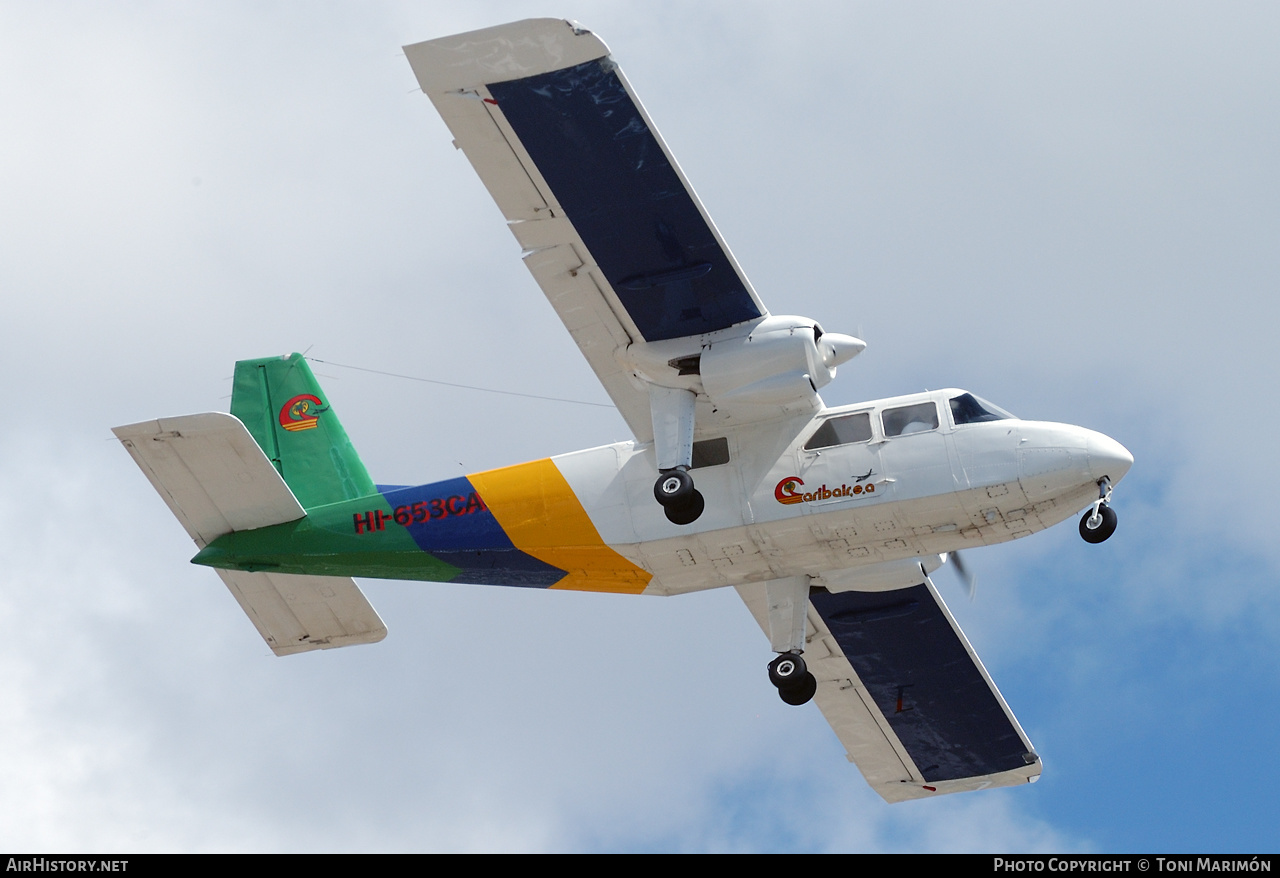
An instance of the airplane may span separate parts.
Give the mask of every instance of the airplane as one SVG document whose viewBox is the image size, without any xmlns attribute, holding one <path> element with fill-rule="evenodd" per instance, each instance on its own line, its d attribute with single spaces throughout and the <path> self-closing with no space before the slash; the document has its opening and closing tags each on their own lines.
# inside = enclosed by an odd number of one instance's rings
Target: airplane
<svg viewBox="0 0 1280 878">
<path fill-rule="evenodd" d="M 635 439 L 424 485 L 387 486 L 374 483 L 302 354 L 241 361 L 235 367 L 230 411 L 163 418 L 113 429 L 199 548 L 192 562 L 214 568 L 277 656 L 380 641 L 387 629 L 352 577 L 666 595 L 734 587 L 770 640 L 768 676 L 784 703 L 815 702 L 869 784 L 888 802 L 1036 781 L 1042 761 L 929 578 L 961 550 L 1015 540 L 1084 512 L 1078 528 L 1087 542 L 1102 543 L 1117 529 L 1111 494 L 1134 460 L 1122 445 L 1101 433 L 1065 424 L 1025 421 L 963 389 L 944 389 L 827 408 L 818 393 L 866 344 L 801 317 L 770 314 L 745 277 L 603 42 L 577 23 L 542 18 L 405 46 L 414 74 L 504 215 L 531 273 L 633 432 Z"/>
</svg>

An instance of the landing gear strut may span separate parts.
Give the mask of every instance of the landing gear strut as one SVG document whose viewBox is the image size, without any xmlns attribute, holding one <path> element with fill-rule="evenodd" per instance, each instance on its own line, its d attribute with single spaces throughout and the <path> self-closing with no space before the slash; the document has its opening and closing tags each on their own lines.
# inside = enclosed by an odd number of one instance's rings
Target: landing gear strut
<svg viewBox="0 0 1280 878">
<path fill-rule="evenodd" d="M 781 654 L 768 664 L 769 681 L 777 688 L 781 699 L 786 703 L 792 705 L 802 705 L 812 699 L 817 689 L 816 678 L 808 671 L 805 663 L 800 654 L 790 652 Z"/>
<path fill-rule="evenodd" d="M 1109 505 L 1112 488 L 1109 480 L 1105 477 L 1099 481 L 1099 498 L 1080 520 L 1079 531 L 1082 538 L 1087 542 L 1095 544 L 1105 541 L 1115 532 L 1118 520 L 1116 514 Z"/>
<path fill-rule="evenodd" d="M 693 480 L 688 471 L 692 465 L 692 457 L 696 395 L 691 389 L 672 388 L 651 384 L 649 388 L 650 407 L 654 433 L 654 454 L 659 476 L 654 487 L 654 495 L 669 521 L 677 525 L 689 525 L 701 515 L 705 507 L 704 497 L 694 488 Z"/>
</svg>

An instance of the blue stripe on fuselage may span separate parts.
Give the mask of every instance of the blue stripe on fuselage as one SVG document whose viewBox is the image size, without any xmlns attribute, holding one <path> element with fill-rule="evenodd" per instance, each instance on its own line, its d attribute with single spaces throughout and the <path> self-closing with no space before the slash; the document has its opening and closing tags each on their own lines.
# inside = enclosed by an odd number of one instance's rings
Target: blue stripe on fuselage
<svg viewBox="0 0 1280 878">
<path fill-rule="evenodd" d="M 487 87 L 646 341 L 669 339 L 719 330 L 762 315 L 715 236 L 607 59 L 601 59 L 550 73 L 491 85 Z"/>
<path fill-rule="evenodd" d="M 463 570 L 456 580 L 485 585 L 504 585 L 546 588 L 559 581 L 566 573 L 516 548 L 491 512 L 486 508 L 468 479 L 456 478 L 440 482 L 383 492 L 383 496 L 394 510 L 405 508 L 412 517 L 416 503 L 430 517 L 422 521 L 410 521 L 406 528 L 420 549 Z"/>
</svg>

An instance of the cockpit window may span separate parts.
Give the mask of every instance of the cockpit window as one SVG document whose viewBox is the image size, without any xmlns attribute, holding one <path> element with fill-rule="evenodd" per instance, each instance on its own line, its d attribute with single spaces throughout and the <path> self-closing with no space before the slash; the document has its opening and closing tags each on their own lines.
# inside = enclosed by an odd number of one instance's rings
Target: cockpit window
<svg viewBox="0 0 1280 878">
<path fill-rule="evenodd" d="M 968 393 L 951 398 L 950 405 L 954 423 L 958 425 L 1008 419 L 1016 419 L 1014 415 L 987 401 Z"/>
<path fill-rule="evenodd" d="M 933 401 L 885 410 L 882 415 L 885 437 L 892 437 L 936 429 L 939 425 L 937 410 Z"/>
<path fill-rule="evenodd" d="M 869 413 L 864 412 L 850 415 L 828 418 L 804 446 L 804 450 L 812 450 L 852 443 L 869 441 L 872 436 Z"/>
</svg>

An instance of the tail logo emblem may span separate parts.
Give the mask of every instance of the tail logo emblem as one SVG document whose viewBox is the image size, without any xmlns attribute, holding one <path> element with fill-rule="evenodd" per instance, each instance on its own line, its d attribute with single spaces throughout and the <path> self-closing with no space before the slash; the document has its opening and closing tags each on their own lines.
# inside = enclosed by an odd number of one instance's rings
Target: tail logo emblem
<svg viewBox="0 0 1280 878">
<path fill-rule="evenodd" d="M 279 424 L 286 430 L 292 432 L 316 428 L 318 422 L 318 415 L 328 410 L 328 406 L 317 397 L 310 394 L 303 394 L 294 397 L 284 404 L 279 413 Z"/>
</svg>

